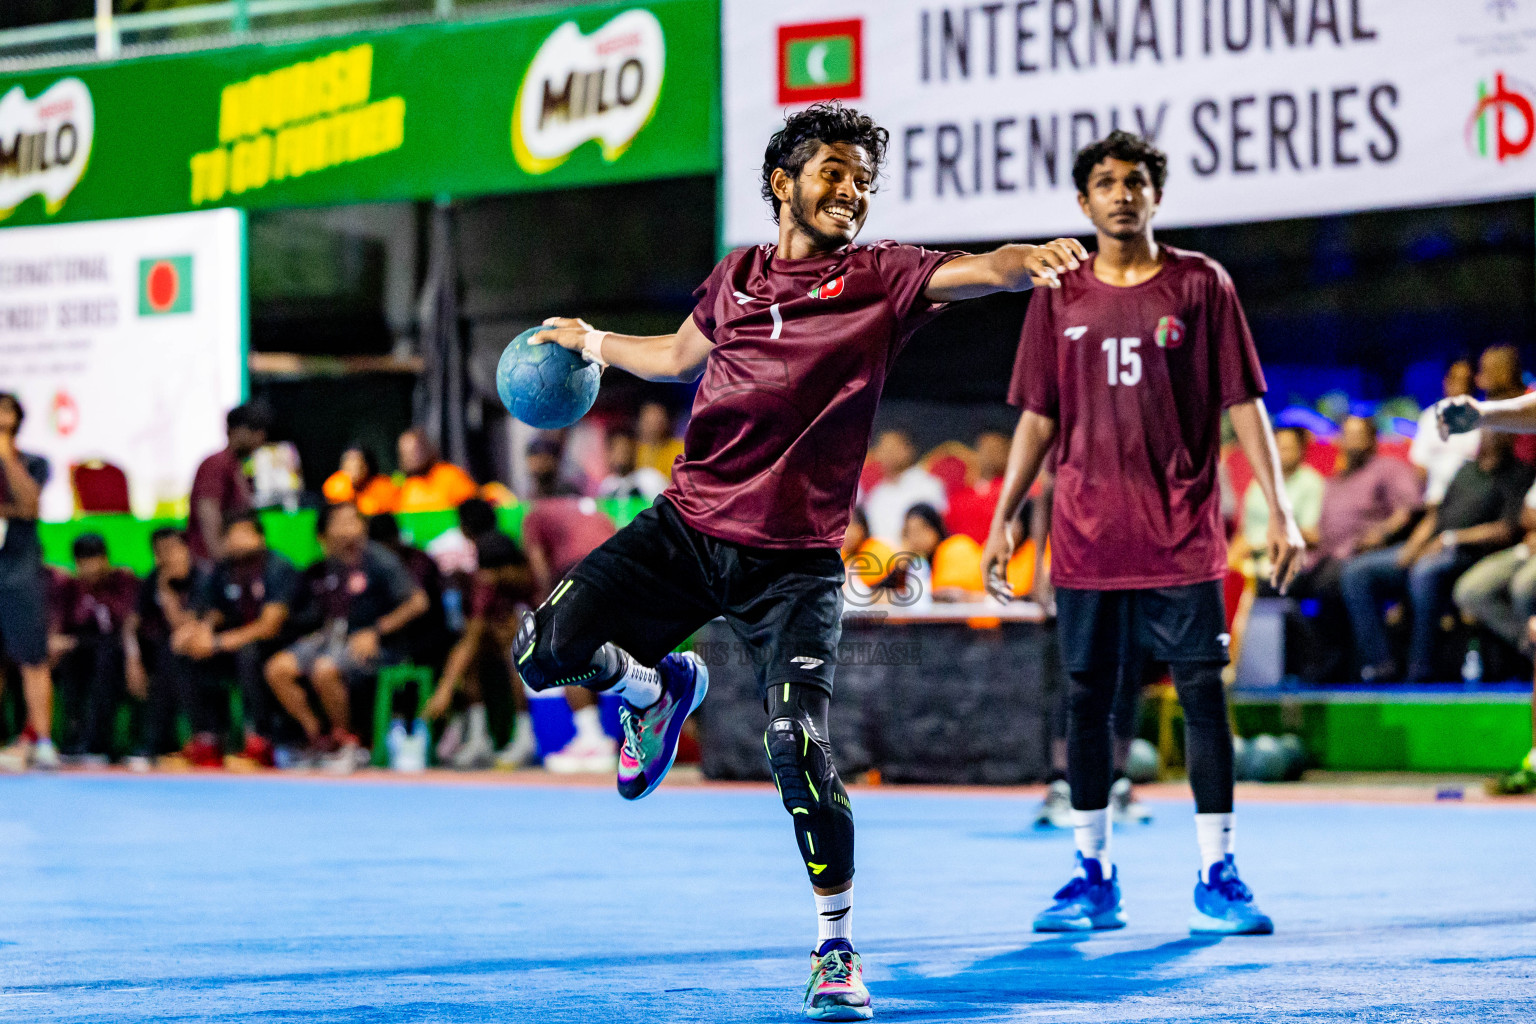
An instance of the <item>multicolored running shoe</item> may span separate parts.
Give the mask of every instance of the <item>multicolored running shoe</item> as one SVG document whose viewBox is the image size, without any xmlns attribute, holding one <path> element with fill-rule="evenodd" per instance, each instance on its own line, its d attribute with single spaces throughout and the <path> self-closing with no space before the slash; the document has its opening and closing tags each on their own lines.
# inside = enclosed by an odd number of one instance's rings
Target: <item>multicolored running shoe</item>
<svg viewBox="0 0 1536 1024">
<path fill-rule="evenodd" d="M 1190 929 L 1193 934 L 1250 935 L 1273 934 L 1273 921 L 1255 906 L 1252 892 L 1239 878 L 1233 855 L 1227 854 L 1223 863 L 1211 866 L 1209 882 L 1201 878 L 1194 890 L 1195 911 L 1190 918 Z"/>
<path fill-rule="evenodd" d="M 620 705 L 620 720 L 624 738 L 619 757 L 616 786 L 621 796 L 629 800 L 637 800 L 649 794 L 662 782 L 674 762 L 683 723 L 705 698 L 708 687 L 708 671 L 700 659 L 689 652 L 668 655 L 655 667 L 663 684 L 662 696 L 648 708 L 636 709 L 625 700 Z"/>
<path fill-rule="evenodd" d="M 823 1021 L 850 1021 L 871 1019 L 873 1014 L 869 992 L 862 980 L 862 961 L 858 953 L 835 948 L 822 956 L 812 952 L 812 968 L 804 996 L 804 1011 L 807 1018 Z"/>
</svg>

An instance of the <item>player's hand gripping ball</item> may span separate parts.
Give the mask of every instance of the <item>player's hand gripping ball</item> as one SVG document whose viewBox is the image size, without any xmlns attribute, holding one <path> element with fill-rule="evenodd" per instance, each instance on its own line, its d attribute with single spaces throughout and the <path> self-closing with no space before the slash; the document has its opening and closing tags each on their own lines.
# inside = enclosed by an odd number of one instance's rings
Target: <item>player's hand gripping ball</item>
<svg viewBox="0 0 1536 1024">
<path fill-rule="evenodd" d="M 1475 401 L 1464 397 L 1444 400 L 1438 406 L 1437 413 L 1441 437 L 1446 440 L 1452 434 L 1466 433 L 1477 427 L 1481 417 L 1481 409 Z"/>
<path fill-rule="evenodd" d="M 532 427 L 548 430 L 564 428 L 577 421 L 590 410 L 598 394 L 601 366 L 586 361 L 578 354 L 556 344 L 529 345 L 527 341 L 544 327 L 534 327 L 519 333 L 505 348 L 497 366 L 496 385 L 500 399 L 511 415 Z"/>
</svg>

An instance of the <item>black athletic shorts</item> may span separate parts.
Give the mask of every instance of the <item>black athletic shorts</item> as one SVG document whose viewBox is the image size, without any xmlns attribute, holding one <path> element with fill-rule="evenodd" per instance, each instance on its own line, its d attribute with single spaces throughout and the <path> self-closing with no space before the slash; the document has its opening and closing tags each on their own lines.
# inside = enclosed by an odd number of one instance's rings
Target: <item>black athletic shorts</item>
<svg viewBox="0 0 1536 1024">
<path fill-rule="evenodd" d="M 712 619 L 723 616 L 744 649 L 727 653 L 735 662 L 741 656 L 752 658 L 760 690 L 787 682 L 814 686 L 830 694 L 841 629 L 843 566 L 838 550 L 828 548 L 785 550 L 755 548 L 716 539 L 689 526 L 665 497 L 659 499 L 566 574 L 573 583 L 559 601 L 587 607 L 554 609 L 591 632 L 598 642 L 612 642 L 644 664 L 653 665 Z"/>
<path fill-rule="evenodd" d="M 1209 582 L 1175 587 L 1111 591 L 1056 588 L 1057 626 L 1065 666 L 1069 672 L 1084 672 L 1116 665 L 1139 666 L 1148 663 L 1227 662 L 1230 637 L 1227 631 L 1222 582 Z"/>
<path fill-rule="evenodd" d="M 0 654 L 23 666 L 34 666 L 46 664 L 48 660 L 46 594 L 46 585 L 40 571 L 36 582 L 31 584 L 15 580 L 0 582 Z"/>
</svg>

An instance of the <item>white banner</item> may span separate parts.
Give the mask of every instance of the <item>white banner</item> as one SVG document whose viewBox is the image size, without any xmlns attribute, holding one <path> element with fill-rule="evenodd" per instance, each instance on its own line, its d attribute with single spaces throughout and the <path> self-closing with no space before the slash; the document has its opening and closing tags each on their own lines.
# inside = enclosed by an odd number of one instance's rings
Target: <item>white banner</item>
<svg viewBox="0 0 1536 1024">
<path fill-rule="evenodd" d="M 75 513 L 71 466 L 98 459 L 121 468 L 128 478 L 133 513 L 142 516 L 183 512 L 197 463 L 225 445 L 224 414 L 241 400 L 245 389 L 244 222 L 241 210 L 222 209 L 174 215 L 0 230 L 0 390 L 17 392 L 26 410 L 18 447 L 47 457 L 53 473 L 42 499 L 42 517 L 51 521 L 66 520 Z"/>
<path fill-rule="evenodd" d="M 1014 0 L 966 4 L 895 0 L 723 0 L 726 243 L 736 246 L 775 238 L 770 212 L 759 194 L 764 148 L 786 112 L 818 99 L 838 98 L 869 113 L 892 133 L 888 159 L 863 237 L 935 242 L 1008 239 L 1084 233 L 1071 173 L 1075 151 L 1117 126 L 1147 135 L 1171 155 L 1161 226 L 1188 226 L 1505 198 L 1536 193 L 1536 0 Z"/>
</svg>

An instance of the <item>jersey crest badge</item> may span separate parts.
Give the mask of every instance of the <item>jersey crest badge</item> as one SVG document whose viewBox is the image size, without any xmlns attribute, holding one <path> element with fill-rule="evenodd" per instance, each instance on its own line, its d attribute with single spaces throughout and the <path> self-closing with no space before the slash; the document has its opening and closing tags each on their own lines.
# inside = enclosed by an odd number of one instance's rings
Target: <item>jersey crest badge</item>
<svg viewBox="0 0 1536 1024">
<path fill-rule="evenodd" d="M 1068 328 L 1063 332 L 1064 336 L 1074 341 L 1078 341 L 1086 334 L 1088 327 L 1084 325 Z"/>
<path fill-rule="evenodd" d="M 1174 316 L 1164 316 L 1159 320 L 1154 336 L 1157 347 L 1167 349 L 1175 349 L 1181 347 L 1184 337 L 1186 328 L 1181 319 Z"/>
<path fill-rule="evenodd" d="M 845 275 L 839 276 L 810 290 L 809 297 L 820 299 L 831 299 L 843 293 L 845 282 Z"/>
</svg>

